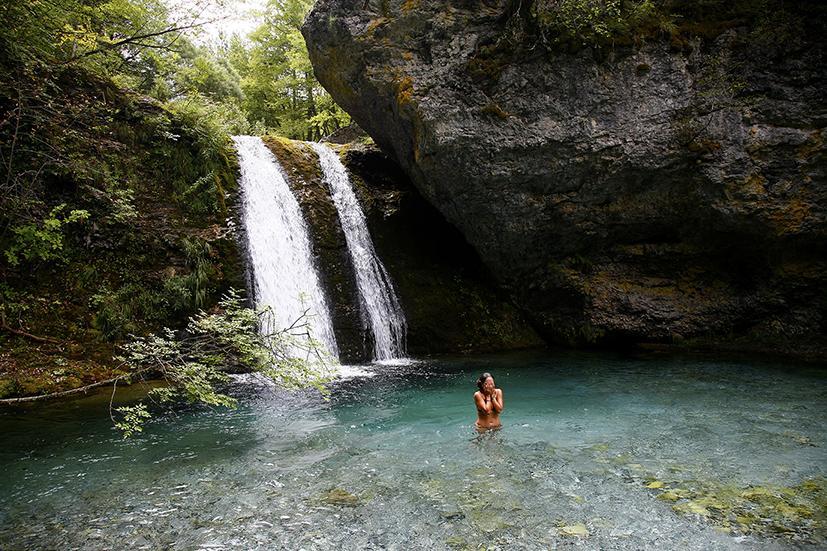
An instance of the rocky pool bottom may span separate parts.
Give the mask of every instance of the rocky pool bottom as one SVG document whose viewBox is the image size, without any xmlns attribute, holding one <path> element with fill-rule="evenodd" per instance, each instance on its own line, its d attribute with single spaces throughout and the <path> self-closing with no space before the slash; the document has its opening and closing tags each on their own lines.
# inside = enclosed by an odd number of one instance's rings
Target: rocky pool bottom
<svg viewBox="0 0 827 551">
<path fill-rule="evenodd" d="M 569 353 L 506 355 L 421 361 L 401 366 L 367 366 L 361 375 L 334 383 L 329 402 L 314 395 L 281 393 L 252 380 L 236 382 L 231 391 L 241 400 L 237 411 L 188 409 L 156 419 L 143 434 L 124 441 L 113 428 L 107 414 L 108 395 L 0 413 L 3 444 L 0 454 L 0 549 L 160 549 L 539 549 L 574 546 L 590 549 L 823 549 L 827 530 L 827 373 L 822 367 L 670 357 Z M 481 371 L 490 371 L 505 394 L 504 429 L 480 436 L 472 430 L 474 381 Z"/>
</svg>

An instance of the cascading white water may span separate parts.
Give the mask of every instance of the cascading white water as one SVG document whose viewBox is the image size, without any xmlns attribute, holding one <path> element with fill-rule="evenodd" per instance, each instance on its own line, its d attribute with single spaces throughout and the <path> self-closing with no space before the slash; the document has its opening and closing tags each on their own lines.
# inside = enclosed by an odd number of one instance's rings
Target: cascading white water
<svg viewBox="0 0 827 551">
<path fill-rule="evenodd" d="M 290 189 L 283 171 L 277 160 L 259 137 L 237 135 L 234 139 L 240 159 L 243 217 L 247 238 L 248 253 L 252 267 L 257 308 L 271 306 L 276 330 L 289 327 L 307 311 L 313 337 L 322 343 L 333 358 L 338 358 L 338 349 L 326 300 L 313 264 L 308 231 L 298 202 Z"/>
<path fill-rule="evenodd" d="M 389 360 L 405 357 L 406 324 L 403 312 L 393 287 L 390 276 L 376 254 L 367 226 L 364 214 L 353 191 L 347 172 L 336 153 L 325 145 L 314 142 L 313 146 L 319 157 L 325 181 L 329 187 L 333 201 L 337 211 L 351 257 L 363 310 L 374 338 L 374 360 Z"/>
</svg>

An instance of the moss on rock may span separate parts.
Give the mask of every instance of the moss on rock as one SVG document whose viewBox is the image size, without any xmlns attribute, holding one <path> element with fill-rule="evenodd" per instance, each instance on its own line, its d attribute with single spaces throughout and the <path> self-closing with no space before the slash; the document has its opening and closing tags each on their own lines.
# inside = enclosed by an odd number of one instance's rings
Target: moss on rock
<svg viewBox="0 0 827 551">
<path fill-rule="evenodd" d="M 658 487 L 646 486 L 659 492 L 656 496 L 659 500 L 673 503 L 672 508 L 678 514 L 698 517 L 728 532 L 760 535 L 766 537 L 794 537 L 798 540 L 813 543 L 823 543 L 827 537 L 827 478 L 818 477 L 805 480 L 795 486 L 755 485 L 744 488 L 712 481 L 673 481 Z"/>
<path fill-rule="evenodd" d="M 418 354 L 445 352 L 478 352 L 541 346 L 542 342 L 525 319 L 495 283 L 474 252 L 455 228 L 427 203 L 404 175 L 399 167 L 372 145 L 353 144 L 343 150 L 343 160 L 350 172 L 358 196 L 365 212 L 376 249 L 392 277 L 408 322 L 408 346 L 411 353 Z"/>
<path fill-rule="evenodd" d="M 309 143 L 279 137 L 265 136 L 263 141 L 271 149 L 288 176 L 288 183 L 297 199 L 310 229 L 311 244 L 323 287 L 326 291 L 331 310 L 332 321 L 342 361 L 358 362 L 370 359 L 366 333 L 359 308 L 359 296 L 346 242 L 330 192 L 323 180 L 318 156 Z"/>
<path fill-rule="evenodd" d="M 243 269 L 233 229 L 225 222 L 234 215 L 237 163 L 230 138 L 186 110 L 171 110 L 73 68 L 51 76 L 62 84 L 53 100 L 62 105 L 61 113 L 40 127 L 36 142 L 28 144 L 30 162 L 39 167 L 34 180 L 26 182 L 30 193 L 26 210 L 36 220 L 59 205 L 88 212 L 88 219 L 65 233 L 60 259 L 22 262 L 17 266 L 0 261 L 0 317 L 4 331 L 0 332 L 0 395 L 13 396 L 44 394 L 83 386 L 121 373 L 112 353 L 127 336 L 153 333 L 166 326 L 175 328 L 199 308 L 209 308 L 228 287 L 244 288 Z M 32 223 L 5 210 L 0 220 L 3 228 Z M 0 240 L 0 250 L 9 246 L 8 232 Z M 20 139 L 31 139 L 28 130 Z"/>
</svg>

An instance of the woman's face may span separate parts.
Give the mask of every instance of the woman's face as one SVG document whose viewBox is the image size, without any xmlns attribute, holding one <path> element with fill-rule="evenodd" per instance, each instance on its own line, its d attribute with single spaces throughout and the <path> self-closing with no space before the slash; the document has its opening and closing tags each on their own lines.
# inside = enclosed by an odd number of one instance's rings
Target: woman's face
<svg viewBox="0 0 827 551">
<path fill-rule="evenodd" d="M 493 391 L 495 387 L 494 381 L 493 377 L 488 377 L 483 384 L 483 392 L 486 394 L 491 394 Z"/>
</svg>

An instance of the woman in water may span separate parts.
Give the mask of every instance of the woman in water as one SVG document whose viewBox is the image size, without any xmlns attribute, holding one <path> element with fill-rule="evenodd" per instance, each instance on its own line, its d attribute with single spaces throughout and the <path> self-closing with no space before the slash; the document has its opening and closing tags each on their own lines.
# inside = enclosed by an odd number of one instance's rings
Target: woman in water
<svg viewBox="0 0 827 551">
<path fill-rule="evenodd" d="M 474 398 L 478 414 L 475 426 L 479 432 L 484 432 L 491 429 L 495 429 L 501 426 L 499 415 L 504 409 L 503 395 L 502 390 L 495 387 L 494 380 L 490 373 L 483 373 L 479 378 L 476 383 L 479 390 L 474 394 Z"/>
</svg>

